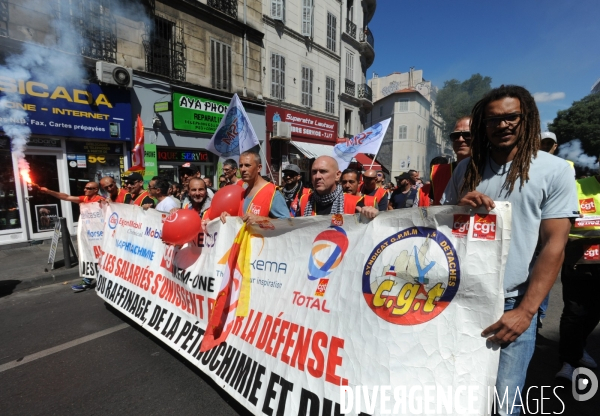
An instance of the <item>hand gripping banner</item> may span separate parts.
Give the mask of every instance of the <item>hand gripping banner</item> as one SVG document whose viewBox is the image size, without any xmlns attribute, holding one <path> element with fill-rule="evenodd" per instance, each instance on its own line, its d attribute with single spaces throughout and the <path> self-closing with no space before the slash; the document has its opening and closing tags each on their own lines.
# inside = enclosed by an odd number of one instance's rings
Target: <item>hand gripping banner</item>
<svg viewBox="0 0 600 416">
<path fill-rule="evenodd" d="M 216 219 L 193 241 L 181 247 L 165 245 L 161 239 L 163 213 L 115 203 L 101 209 L 94 204 L 82 204 L 79 226 L 81 262 L 98 263 L 97 294 L 215 380 L 217 384 L 254 414 L 307 415 L 364 414 L 417 414 L 415 400 L 436 410 L 433 414 L 488 414 L 498 366 L 499 349 L 480 336 L 482 330 L 498 320 L 503 312 L 503 273 L 510 240 L 511 211 L 509 203 L 497 202 L 493 212 L 471 211 L 465 207 L 436 207 L 387 211 L 365 225 L 354 216 L 322 216 L 263 221 L 254 226 L 244 226 L 240 218 L 230 217 L 225 225 Z M 88 228 L 102 224 L 102 241 L 86 239 Z M 88 219 L 102 217 L 103 222 L 84 221 Z"/>
</svg>

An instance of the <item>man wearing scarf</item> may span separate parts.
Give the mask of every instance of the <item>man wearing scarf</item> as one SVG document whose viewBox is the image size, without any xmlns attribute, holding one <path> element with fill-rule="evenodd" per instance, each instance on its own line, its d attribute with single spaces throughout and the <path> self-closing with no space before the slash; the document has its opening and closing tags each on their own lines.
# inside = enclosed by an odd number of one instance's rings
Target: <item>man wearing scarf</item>
<svg viewBox="0 0 600 416">
<path fill-rule="evenodd" d="M 300 168 L 294 164 L 289 164 L 282 172 L 283 176 L 284 186 L 280 188 L 285 200 L 287 206 L 290 211 L 290 214 L 293 218 L 298 208 L 301 196 L 309 192 L 310 190 L 304 187 L 301 178 Z"/>
<path fill-rule="evenodd" d="M 374 218 L 379 212 L 375 207 L 358 207 L 357 204 L 360 198 L 354 195 L 343 193 L 342 186 L 338 183 L 341 175 L 336 159 L 329 156 L 321 156 L 315 160 L 312 166 L 311 173 L 311 177 L 314 191 L 308 195 L 302 196 L 300 203 L 300 208 L 296 216 L 330 215 L 331 214 L 353 214 L 357 212 L 361 213 L 366 217 L 370 219 Z"/>
</svg>

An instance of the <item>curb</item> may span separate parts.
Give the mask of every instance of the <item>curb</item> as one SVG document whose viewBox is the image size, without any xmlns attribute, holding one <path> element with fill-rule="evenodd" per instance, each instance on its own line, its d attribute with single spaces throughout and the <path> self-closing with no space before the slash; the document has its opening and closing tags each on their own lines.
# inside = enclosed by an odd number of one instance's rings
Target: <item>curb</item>
<svg viewBox="0 0 600 416">
<path fill-rule="evenodd" d="M 8 280 L 0 281 L 0 296 L 16 292 L 53 284 L 67 282 L 79 278 L 79 269 L 76 265 L 72 270 L 65 270 L 58 274 L 50 272 L 45 275 L 21 280 Z"/>
</svg>

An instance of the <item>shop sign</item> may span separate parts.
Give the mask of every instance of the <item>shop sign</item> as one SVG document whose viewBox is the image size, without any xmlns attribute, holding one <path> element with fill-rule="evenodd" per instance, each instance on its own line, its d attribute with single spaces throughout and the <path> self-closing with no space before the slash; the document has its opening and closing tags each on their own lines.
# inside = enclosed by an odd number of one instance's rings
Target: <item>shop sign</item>
<svg viewBox="0 0 600 416">
<path fill-rule="evenodd" d="M 20 96 L 21 102 L 7 100 L 2 104 L 6 107 L 23 110 L 27 113 L 27 117 L 0 118 L 0 124 L 17 124 L 28 126 L 34 134 L 75 137 L 94 139 L 130 141 L 133 129 L 129 91 L 107 86 L 101 86 L 97 84 L 82 85 L 64 84 L 59 85 L 47 84 L 42 80 L 26 80 L 0 76 L 0 97 L 10 94 L 16 94 Z"/>
<path fill-rule="evenodd" d="M 268 105 L 266 111 L 266 115 L 267 131 L 273 131 L 273 122 L 279 121 L 292 123 L 292 139 L 299 138 L 311 139 L 318 142 L 336 143 L 338 127 L 338 122 L 302 113 Z"/>
<path fill-rule="evenodd" d="M 160 102 L 154 103 L 154 112 L 157 113 L 171 111 L 171 103 L 167 101 L 165 102 Z"/>
<path fill-rule="evenodd" d="M 157 150 L 155 144 L 144 144 L 144 165 L 145 167 L 144 178 L 145 181 L 147 176 L 149 181 L 153 177 L 158 175 Z"/>
<path fill-rule="evenodd" d="M 189 131 L 213 134 L 219 126 L 220 122 L 228 107 L 229 103 L 212 100 L 187 94 L 173 93 L 172 101 L 173 111 L 173 125 L 175 129 Z"/>
<path fill-rule="evenodd" d="M 100 155 L 108 155 L 106 154 L 121 155 L 122 153 L 122 144 L 113 143 L 95 142 L 89 142 L 67 141 L 66 148 L 68 153 L 82 153 Z"/>
<path fill-rule="evenodd" d="M 177 151 L 166 149 L 158 149 L 157 153 L 158 161 L 188 162 L 213 162 L 213 155 L 206 151 L 194 150 L 177 150 Z"/>
<path fill-rule="evenodd" d="M 30 137 L 27 143 L 28 146 L 44 147 L 55 148 L 60 148 L 61 144 L 60 139 L 45 138 L 37 137 Z"/>
</svg>

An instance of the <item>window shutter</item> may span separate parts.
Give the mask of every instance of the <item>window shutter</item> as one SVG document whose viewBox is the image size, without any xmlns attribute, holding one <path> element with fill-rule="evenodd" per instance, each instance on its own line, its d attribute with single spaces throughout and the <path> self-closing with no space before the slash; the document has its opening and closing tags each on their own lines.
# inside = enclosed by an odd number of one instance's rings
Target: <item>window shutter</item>
<svg viewBox="0 0 600 416">
<path fill-rule="evenodd" d="M 312 37 L 312 0 L 303 0 L 302 11 L 302 36 Z"/>
</svg>

